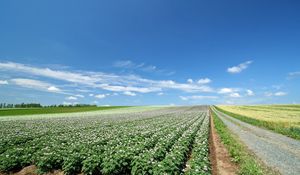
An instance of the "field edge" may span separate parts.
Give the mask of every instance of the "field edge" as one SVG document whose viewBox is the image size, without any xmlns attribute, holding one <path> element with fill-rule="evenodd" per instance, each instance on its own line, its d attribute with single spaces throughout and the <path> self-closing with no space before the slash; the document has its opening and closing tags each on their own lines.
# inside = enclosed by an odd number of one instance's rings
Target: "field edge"
<svg viewBox="0 0 300 175">
<path fill-rule="evenodd" d="M 238 138 L 235 134 L 231 132 L 223 122 L 211 108 L 212 119 L 214 120 L 214 125 L 217 132 L 222 142 L 225 146 L 229 153 L 231 158 L 231 161 L 235 163 L 238 167 L 238 171 L 237 174 L 258 175 L 274 175 L 279 173 L 273 171 L 272 169 L 267 166 L 248 149 L 246 145 L 241 141 Z"/>
</svg>

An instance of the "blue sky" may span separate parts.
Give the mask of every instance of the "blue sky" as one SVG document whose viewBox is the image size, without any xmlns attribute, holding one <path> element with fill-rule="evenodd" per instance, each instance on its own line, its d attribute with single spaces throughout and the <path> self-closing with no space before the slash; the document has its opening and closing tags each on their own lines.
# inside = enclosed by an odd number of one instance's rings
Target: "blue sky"
<svg viewBox="0 0 300 175">
<path fill-rule="evenodd" d="M 231 1 L 173 1 L 162 0 L 144 1 L 139 0 L 131 1 L 54 1 L 19 1 L 0 1 L 0 102 L 14 103 L 29 102 L 39 102 L 43 104 L 51 104 L 94 103 L 98 105 L 161 105 L 226 104 L 300 103 L 300 1 Z"/>
</svg>

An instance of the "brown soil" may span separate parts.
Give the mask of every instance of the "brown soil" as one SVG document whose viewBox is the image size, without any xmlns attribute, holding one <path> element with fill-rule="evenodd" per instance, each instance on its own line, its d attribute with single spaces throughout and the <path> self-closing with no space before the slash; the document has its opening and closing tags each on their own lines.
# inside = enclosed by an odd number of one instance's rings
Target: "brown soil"
<svg viewBox="0 0 300 175">
<path fill-rule="evenodd" d="M 237 165 L 233 163 L 230 159 L 230 156 L 227 149 L 226 149 L 224 145 L 221 141 L 214 127 L 213 119 L 211 114 L 210 116 L 210 159 L 212 166 L 212 175 L 233 175 L 237 174 L 238 169 Z"/>
<path fill-rule="evenodd" d="M 38 175 L 37 172 L 37 167 L 34 165 L 30 165 L 32 166 L 28 166 L 24 168 L 18 172 L 14 173 L 9 173 L 9 175 Z M 64 173 L 60 170 L 54 170 L 54 171 L 44 174 L 46 175 L 64 175 Z M 0 175 L 6 175 L 1 173 L 0 173 Z M 82 175 L 84 174 L 80 174 L 78 175 Z"/>
</svg>

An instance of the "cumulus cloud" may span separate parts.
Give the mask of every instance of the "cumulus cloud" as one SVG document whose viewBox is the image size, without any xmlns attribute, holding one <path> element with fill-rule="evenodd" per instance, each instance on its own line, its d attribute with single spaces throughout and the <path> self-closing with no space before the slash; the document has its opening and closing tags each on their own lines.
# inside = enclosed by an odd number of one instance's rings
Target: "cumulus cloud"
<svg viewBox="0 0 300 175">
<path fill-rule="evenodd" d="M 57 92 L 62 91 L 60 89 L 54 86 L 51 86 L 47 88 L 48 91 L 53 92 Z"/>
<path fill-rule="evenodd" d="M 129 96 L 136 96 L 136 94 L 132 92 L 128 91 L 126 91 L 122 94 Z"/>
<path fill-rule="evenodd" d="M 204 79 L 200 79 L 196 82 L 199 84 L 207 84 L 211 82 L 211 79 L 207 78 L 202 78 Z"/>
<path fill-rule="evenodd" d="M 227 69 L 227 72 L 234 74 L 239 73 L 244 70 L 248 68 L 248 66 L 253 62 L 251 61 L 247 61 L 245 62 L 240 64 L 236 66 L 230 67 Z"/>
<path fill-rule="evenodd" d="M 180 99 L 185 101 L 190 100 L 195 100 L 210 99 L 216 99 L 219 97 L 215 96 L 199 96 L 195 95 L 193 96 L 179 96 Z"/>
<path fill-rule="evenodd" d="M 94 97 L 100 99 L 102 99 L 106 97 L 106 94 L 97 94 L 99 95 L 95 95 Z"/>
<path fill-rule="evenodd" d="M 164 95 L 164 93 L 163 92 L 159 92 L 159 93 L 156 94 L 160 96 Z"/>
<path fill-rule="evenodd" d="M 223 88 L 219 89 L 218 93 L 221 94 L 226 94 L 235 92 L 236 90 L 232 88 Z"/>
<path fill-rule="evenodd" d="M 193 80 L 189 78 L 190 79 L 187 79 L 188 84 L 189 83 L 193 83 Z"/>
<path fill-rule="evenodd" d="M 8 83 L 8 81 L 6 80 L 0 80 L 0 85 L 7 85 Z"/>
</svg>

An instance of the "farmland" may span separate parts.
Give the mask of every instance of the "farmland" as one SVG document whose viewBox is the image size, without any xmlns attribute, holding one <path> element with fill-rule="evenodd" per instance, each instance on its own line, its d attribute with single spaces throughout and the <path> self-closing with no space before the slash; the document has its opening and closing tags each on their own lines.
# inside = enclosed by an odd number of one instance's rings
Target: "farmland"
<svg viewBox="0 0 300 175">
<path fill-rule="evenodd" d="M 84 113 L 80 115 L 71 117 L 66 117 L 62 114 L 56 117 L 40 117 L 32 119 L 2 120 L 0 130 L 0 172 L 8 172 L 17 171 L 25 167 L 32 165 L 36 165 L 40 174 L 56 170 L 61 170 L 66 174 L 75 174 L 79 173 L 88 174 L 211 174 L 208 146 L 209 121 L 208 112 L 208 107 L 202 106 L 198 107 L 155 108 L 157 110 L 137 110 L 126 113 L 124 109 L 119 109 L 114 112 L 99 113 L 96 115 L 90 115 L 90 113 Z M 124 112 L 116 112 L 119 110 Z"/>
<path fill-rule="evenodd" d="M 300 139 L 300 105 L 259 105 L 255 106 L 217 106 L 221 111 L 226 113 L 233 117 L 234 117 L 248 123 L 258 126 L 266 128 L 285 135 L 289 136 L 293 138 Z"/>
<path fill-rule="evenodd" d="M 41 114 L 50 114 L 61 113 L 80 112 L 92 111 L 103 110 L 108 110 L 121 108 L 125 108 L 128 106 L 106 106 L 102 107 L 92 106 L 88 106 L 86 107 L 52 107 L 34 108 L 27 108 L 11 109 L 0 109 L 0 117 L 3 116 L 9 116 L 22 115 Z"/>
</svg>

